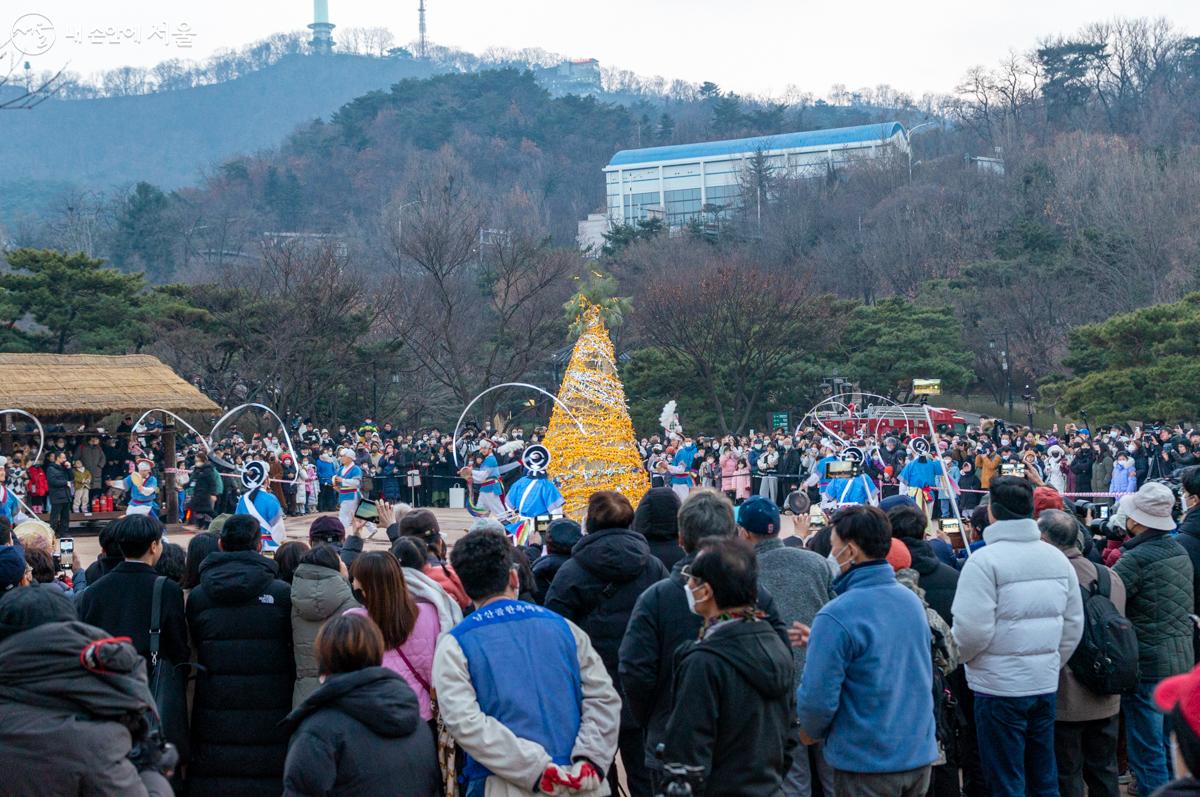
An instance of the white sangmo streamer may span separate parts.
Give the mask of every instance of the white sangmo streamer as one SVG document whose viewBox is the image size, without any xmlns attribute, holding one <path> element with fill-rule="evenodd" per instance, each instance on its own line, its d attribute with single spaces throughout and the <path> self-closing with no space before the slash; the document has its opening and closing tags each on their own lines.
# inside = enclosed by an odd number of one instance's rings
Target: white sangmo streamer
<svg viewBox="0 0 1200 797">
<path fill-rule="evenodd" d="M 214 442 L 217 431 L 229 418 L 248 408 L 256 408 L 270 414 L 279 424 L 293 462 L 298 465 L 299 461 L 286 426 L 280 417 L 267 406 L 257 403 L 246 403 L 230 410 L 215 423 L 207 437 L 182 418 L 173 412 L 159 408 L 150 409 L 143 414 L 134 425 L 136 429 L 149 414 L 160 412 L 173 418 L 197 435 L 212 460 L 219 465 L 234 472 L 230 474 L 221 474 L 226 476 L 241 475 L 243 469 L 214 455 Z M 295 478 L 289 482 L 298 485 L 301 480 L 298 466 Z M 290 483 L 286 480 L 267 479 L 275 482 Z"/>
<path fill-rule="evenodd" d="M 560 406 L 577 425 L 581 433 L 586 434 L 585 428 L 567 406 L 555 396 L 542 388 L 528 383 L 502 383 L 486 389 L 480 393 L 466 405 L 455 427 L 452 439 L 452 452 L 456 468 L 460 465 L 457 457 L 459 434 L 462 423 L 470 409 L 478 400 L 488 393 L 499 389 L 511 387 L 519 387 L 534 390 L 546 396 Z"/>
</svg>

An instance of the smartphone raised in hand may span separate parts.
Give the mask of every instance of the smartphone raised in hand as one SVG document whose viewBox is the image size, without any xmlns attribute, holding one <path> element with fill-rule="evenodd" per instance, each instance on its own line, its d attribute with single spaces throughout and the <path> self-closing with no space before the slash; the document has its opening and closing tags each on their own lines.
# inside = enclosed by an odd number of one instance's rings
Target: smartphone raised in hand
<svg viewBox="0 0 1200 797">
<path fill-rule="evenodd" d="M 378 509 L 375 501 L 365 498 L 360 500 L 359 504 L 354 514 L 354 518 L 373 522 L 379 519 Z"/>
</svg>

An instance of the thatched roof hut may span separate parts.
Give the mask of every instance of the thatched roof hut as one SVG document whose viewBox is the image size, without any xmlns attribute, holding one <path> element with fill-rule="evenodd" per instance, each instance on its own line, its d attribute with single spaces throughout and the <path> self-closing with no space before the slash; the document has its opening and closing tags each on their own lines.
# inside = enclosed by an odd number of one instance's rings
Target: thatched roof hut
<svg viewBox="0 0 1200 797">
<path fill-rule="evenodd" d="M 45 421 L 57 419 L 95 419 L 115 413 L 140 413 L 153 408 L 165 409 L 174 412 L 220 413 L 220 407 L 156 358 L 149 355 L 72 355 L 0 353 L 0 408 L 22 409 Z"/>
</svg>

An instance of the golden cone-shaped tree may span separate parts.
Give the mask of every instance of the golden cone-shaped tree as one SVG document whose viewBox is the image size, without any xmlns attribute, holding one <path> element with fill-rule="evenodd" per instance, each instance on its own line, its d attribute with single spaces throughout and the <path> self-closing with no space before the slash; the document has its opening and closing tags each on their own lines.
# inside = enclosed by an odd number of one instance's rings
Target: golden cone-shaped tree
<svg viewBox="0 0 1200 797">
<path fill-rule="evenodd" d="M 579 425 L 557 403 L 554 407 L 544 443 L 551 455 L 549 476 L 555 480 L 564 498 L 564 514 L 579 519 L 584 512 L 589 496 L 599 490 L 619 490 L 635 506 L 649 488 L 649 481 L 638 450 L 622 384 L 617 372 L 613 345 L 601 315 L 601 307 L 585 300 L 579 300 L 581 333 L 575 345 L 557 398 L 570 409 Z"/>
</svg>

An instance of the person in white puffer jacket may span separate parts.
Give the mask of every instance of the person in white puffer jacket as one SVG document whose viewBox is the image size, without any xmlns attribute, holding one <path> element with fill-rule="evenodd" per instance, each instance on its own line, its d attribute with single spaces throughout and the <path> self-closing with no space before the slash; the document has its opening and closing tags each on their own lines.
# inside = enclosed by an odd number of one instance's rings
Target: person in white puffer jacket
<svg viewBox="0 0 1200 797">
<path fill-rule="evenodd" d="M 989 487 L 988 524 L 982 535 L 987 544 L 972 554 L 962 569 L 952 607 L 954 638 L 966 667 L 967 682 L 974 694 L 974 710 L 982 767 L 992 795 L 1058 794 L 1054 746 L 1055 704 L 1059 673 L 1080 641 L 1083 630 L 1082 599 L 1075 570 L 1061 551 L 1042 541 L 1038 525 L 1033 519 L 1033 487 L 1026 479 L 1014 477 L 994 478 Z"/>
</svg>

